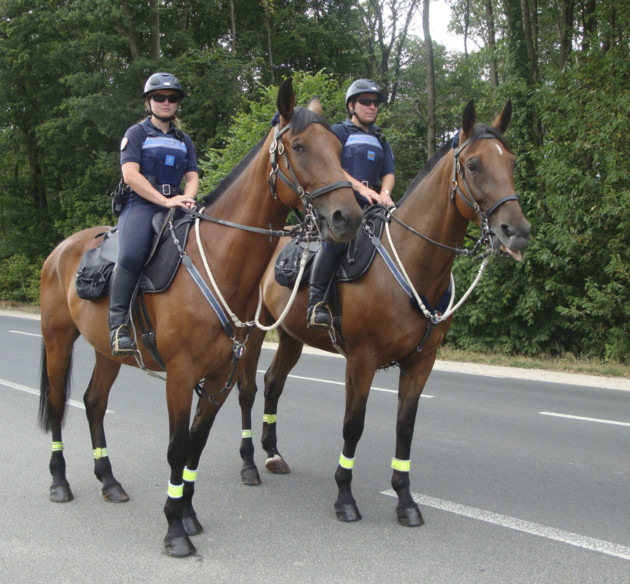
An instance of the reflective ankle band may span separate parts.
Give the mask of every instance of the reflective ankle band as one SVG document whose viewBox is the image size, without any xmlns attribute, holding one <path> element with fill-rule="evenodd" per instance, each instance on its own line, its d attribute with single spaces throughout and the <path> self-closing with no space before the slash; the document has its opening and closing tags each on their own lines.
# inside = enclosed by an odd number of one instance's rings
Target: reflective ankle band
<svg viewBox="0 0 630 584">
<path fill-rule="evenodd" d="M 169 480 L 168 487 L 168 497 L 175 499 L 181 498 L 183 495 L 183 483 L 180 485 L 172 485 Z"/>
<path fill-rule="evenodd" d="M 191 470 L 186 467 L 184 467 L 183 476 L 183 480 L 187 482 L 195 482 L 197 477 L 198 470 Z"/>
<path fill-rule="evenodd" d="M 108 457 L 107 448 L 97 448 L 93 450 L 93 456 L 95 460 L 98 460 L 104 457 Z"/>
<path fill-rule="evenodd" d="M 252 438 L 252 430 L 250 429 L 246 430 L 242 430 L 242 438 Z"/>
<path fill-rule="evenodd" d="M 60 452 L 64 450 L 63 443 L 61 442 L 52 442 L 52 451 L 55 452 Z"/>
<path fill-rule="evenodd" d="M 400 472 L 410 472 L 410 460 L 400 460 L 396 458 L 392 458 L 391 468 Z"/>
<path fill-rule="evenodd" d="M 263 414 L 263 422 L 264 422 L 268 424 L 276 423 L 277 421 L 277 415 L 271 414 Z"/>
<path fill-rule="evenodd" d="M 350 459 L 351 458 L 347 458 L 342 454 L 340 454 L 339 463 L 339 464 L 342 468 L 350 470 L 353 469 L 354 465 L 354 458 Z"/>
</svg>

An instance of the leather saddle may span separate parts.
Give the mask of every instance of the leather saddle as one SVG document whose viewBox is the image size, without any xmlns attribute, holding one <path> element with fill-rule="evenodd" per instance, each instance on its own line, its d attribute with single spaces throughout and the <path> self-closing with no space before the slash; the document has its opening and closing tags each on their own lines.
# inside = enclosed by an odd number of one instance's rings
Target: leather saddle
<svg viewBox="0 0 630 584">
<path fill-rule="evenodd" d="M 168 226 L 172 220 L 176 238 L 183 249 L 186 245 L 188 234 L 194 218 L 178 209 L 166 209 L 154 213 L 152 224 L 155 236 L 141 276 L 140 289 L 141 293 L 157 293 L 165 291 L 170 285 L 181 262 L 181 257 L 178 249 L 173 243 L 173 237 Z M 77 294 L 82 299 L 93 300 L 109 294 L 109 282 L 114 265 L 118 259 L 119 245 L 118 227 L 114 227 L 109 231 L 96 235 L 104 239 L 97 247 L 84 253 L 80 262 L 75 279 Z"/>
</svg>

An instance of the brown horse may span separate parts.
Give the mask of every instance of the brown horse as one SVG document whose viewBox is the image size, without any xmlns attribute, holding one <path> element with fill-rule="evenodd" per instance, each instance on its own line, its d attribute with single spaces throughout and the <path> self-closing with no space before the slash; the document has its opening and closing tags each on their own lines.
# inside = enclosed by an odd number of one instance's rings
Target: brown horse
<svg viewBox="0 0 630 584">
<path fill-rule="evenodd" d="M 254 318 L 260 279 L 276 246 L 290 207 L 315 212 L 322 236 L 329 241 L 346 241 L 352 238 L 361 222 L 361 212 L 340 165 L 340 143 L 321 117 L 319 102 L 314 101 L 306 108 L 296 108 L 291 80 L 280 87 L 277 100 L 280 123 L 259 143 L 212 195 L 211 219 L 197 222 L 183 252 L 194 266 L 200 266 L 204 255 L 215 282 L 233 315 L 245 320 Z M 197 284 L 185 269 L 179 269 L 170 287 L 164 293 L 145 295 L 146 307 L 157 338 L 157 349 L 165 366 L 169 432 L 168 461 L 171 469 L 167 500 L 164 509 L 169 527 L 163 543 L 168 555 L 187 556 L 196 551 L 188 536 L 201 532 L 192 504 L 197 465 L 207 438 L 189 429 L 193 390 L 201 379 L 206 387 L 224 387 L 223 391 L 211 397 L 219 409 L 232 387 L 225 381 L 237 374 L 242 362 L 236 356 L 243 350 L 251 323 L 236 323 L 233 338 L 229 338 L 222 323 Z M 53 451 L 50 463 L 51 478 L 50 499 L 55 502 L 71 501 L 73 496 L 66 478 L 61 430 L 71 371 L 71 357 L 74 343 L 80 334 L 95 348 L 96 363 L 84 399 L 94 452 L 96 477 L 102 482 L 102 494 L 107 501 L 122 502 L 129 498 L 111 470 L 103 424 L 109 393 L 122 364 L 137 365 L 139 360 L 150 370 L 161 370 L 151 353 L 141 346 L 141 357 L 111 357 L 107 322 L 108 300 L 84 301 L 75 294 L 75 274 L 83 253 L 97 245 L 96 235 L 110 228 L 98 227 L 78 232 L 58 245 L 46 260 L 41 275 L 41 322 L 43 337 L 40 421 L 44 429 L 52 431 Z"/>
<path fill-rule="evenodd" d="M 491 126 L 476 124 L 475 106 L 471 101 L 464 111 L 459 147 L 453 150 L 449 144 L 442 148 L 412 183 L 390 220 L 390 239 L 383 236 L 382 244 L 390 259 L 397 256 L 408 277 L 408 287 L 421 292 L 423 307 L 436 306 L 449 287 L 456 248 L 462 243 L 469 221 L 482 225 L 491 249 L 498 255 L 509 255 L 519 261 L 531 229 L 522 214 L 513 183 L 514 158 L 503 137 L 511 116 L 511 103 L 507 105 Z M 343 428 L 344 445 L 335 476 L 338 487 L 338 497 L 334 505 L 338 519 L 355 522 L 361 517 L 351 490 L 352 472 L 357 446 L 363 431 L 367 400 L 373 376 L 378 368 L 395 363 L 400 366 L 395 454 L 392 463 L 392 485 L 398 496 L 397 515 L 400 524 L 417 527 L 423 523 L 422 515 L 411 495 L 409 478 L 411 445 L 419 399 L 434 364 L 438 347 L 447 334 L 453 316 L 428 311 L 425 315 L 410 300 L 411 295 L 397 283 L 382 256 L 377 255 L 367 273 L 358 280 L 340 284 L 338 289 L 342 318 L 343 349 L 347 357 L 346 374 L 346 404 Z M 306 290 L 302 290 L 279 328 L 279 345 L 266 375 L 262 444 L 268 455 L 266 466 L 273 473 L 291 472 L 277 449 L 277 405 L 288 375 L 299 359 L 305 343 L 334 353 L 332 338 L 327 333 L 306 329 Z M 263 335 L 256 331 L 239 382 L 239 398 L 242 410 L 243 438 L 241 443 L 242 479 L 245 484 L 258 484 L 260 480 L 254 461 L 251 434 L 251 411 L 256 391 L 256 371 Z M 287 304 L 291 290 L 275 283 L 272 260 L 262 282 L 266 320 L 277 319 Z"/>
</svg>

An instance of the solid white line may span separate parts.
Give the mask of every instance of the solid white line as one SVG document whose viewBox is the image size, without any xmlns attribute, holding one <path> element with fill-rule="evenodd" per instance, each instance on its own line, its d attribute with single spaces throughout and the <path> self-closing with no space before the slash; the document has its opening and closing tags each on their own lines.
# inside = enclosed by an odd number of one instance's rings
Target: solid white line
<svg viewBox="0 0 630 584">
<path fill-rule="evenodd" d="M 413 498 L 419 505 L 423 505 L 510 529 L 592 551 L 624 559 L 630 560 L 630 547 L 573 533 L 499 514 L 415 493 L 412 493 Z M 389 496 L 397 497 L 396 492 L 391 489 L 380 493 Z"/>
<path fill-rule="evenodd" d="M 290 378 L 302 380 L 319 382 L 329 384 L 336 385 L 345 386 L 345 382 L 341 382 L 316 378 L 294 375 L 290 374 L 288 377 Z M 377 391 L 396 394 L 398 393 L 398 390 L 394 390 L 386 388 L 372 387 L 371 388 L 372 391 Z M 433 395 L 429 395 L 421 394 L 421 398 L 433 398 Z M 265 370 L 257 370 L 258 373 L 265 373 Z"/>
<path fill-rule="evenodd" d="M 564 414 L 549 412 L 539 412 L 540 416 L 541 415 L 556 417 L 575 420 L 592 422 L 629 427 L 630 427 L 630 423 L 611 420 L 601 419 L 586 417 Z"/>
<path fill-rule="evenodd" d="M 0 385 L 19 390 L 39 397 L 40 391 L 32 388 L 3 379 L 0 379 Z M 84 404 L 75 400 L 69 399 L 65 402 L 70 406 L 85 410 Z M 108 409 L 107 408 L 106 413 L 115 413 Z"/>
<path fill-rule="evenodd" d="M 41 338 L 42 335 L 40 334 L 28 333 L 28 332 L 13 330 L 9 330 L 8 332 L 16 334 L 19 334 L 28 336 L 32 336 Z"/>
</svg>

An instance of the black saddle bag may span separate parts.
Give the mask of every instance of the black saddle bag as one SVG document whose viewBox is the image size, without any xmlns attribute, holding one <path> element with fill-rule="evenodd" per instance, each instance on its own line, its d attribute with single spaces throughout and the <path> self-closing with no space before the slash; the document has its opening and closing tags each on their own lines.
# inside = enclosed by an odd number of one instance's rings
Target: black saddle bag
<svg viewBox="0 0 630 584">
<path fill-rule="evenodd" d="M 106 295 L 109 293 L 109 285 L 111 274 L 115 265 L 114 262 L 105 263 L 101 255 L 101 249 L 98 247 L 86 252 L 82 257 L 75 279 L 77 296 L 85 300 L 94 300 Z"/>
</svg>

